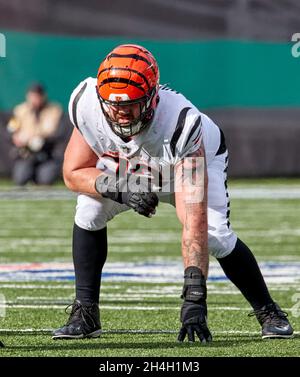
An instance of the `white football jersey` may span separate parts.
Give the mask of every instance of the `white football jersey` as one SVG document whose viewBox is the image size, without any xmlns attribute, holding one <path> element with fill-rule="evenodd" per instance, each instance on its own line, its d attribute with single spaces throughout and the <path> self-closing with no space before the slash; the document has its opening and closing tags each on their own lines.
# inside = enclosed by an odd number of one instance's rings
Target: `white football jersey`
<svg viewBox="0 0 300 377">
<path fill-rule="evenodd" d="M 220 130 L 208 116 L 202 113 L 189 101 L 183 95 L 163 86 L 159 90 L 159 100 L 152 123 L 138 134 L 132 137 L 130 141 L 126 142 L 114 133 L 107 122 L 100 106 L 96 91 L 97 80 L 93 78 L 88 78 L 79 84 L 72 94 L 69 103 L 69 114 L 72 123 L 81 133 L 85 140 L 99 158 L 98 168 L 105 171 L 113 171 L 119 168 L 120 160 L 127 161 L 144 162 L 145 166 L 149 166 L 153 169 L 161 171 L 165 166 L 172 166 L 189 154 L 197 150 L 203 140 L 205 150 L 207 165 L 212 161 L 220 146 L 221 138 Z M 173 174 L 169 179 L 173 181 Z"/>
</svg>

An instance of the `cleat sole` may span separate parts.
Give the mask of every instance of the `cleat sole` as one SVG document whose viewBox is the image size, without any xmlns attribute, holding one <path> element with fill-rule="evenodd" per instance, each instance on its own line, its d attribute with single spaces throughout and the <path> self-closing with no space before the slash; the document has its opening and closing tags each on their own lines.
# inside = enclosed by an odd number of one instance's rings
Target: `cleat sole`
<svg viewBox="0 0 300 377">
<path fill-rule="evenodd" d="M 102 330 L 100 329 L 88 334 L 70 335 L 62 335 L 64 334 L 58 335 L 53 335 L 52 338 L 53 340 L 66 339 L 77 339 L 92 338 L 96 338 L 101 336 Z"/>
<path fill-rule="evenodd" d="M 285 335 L 275 334 L 270 334 L 268 335 L 262 335 L 262 339 L 290 339 L 294 337 L 294 335 L 292 334 Z"/>
</svg>

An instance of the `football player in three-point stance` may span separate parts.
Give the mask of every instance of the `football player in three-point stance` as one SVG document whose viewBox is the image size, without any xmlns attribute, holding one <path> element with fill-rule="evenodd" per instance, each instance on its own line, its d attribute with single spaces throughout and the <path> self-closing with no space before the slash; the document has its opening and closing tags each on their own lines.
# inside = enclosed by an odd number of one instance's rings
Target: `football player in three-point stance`
<svg viewBox="0 0 300 377">
<path fill-rule="evenodd" d="M 73 235 L 73 255 L 76 285 L 76 296 L 67 324 L 53 332 L 53 339 L 98 337 L 101 332 L 99 309 L 99 295 L 102 269 L 107 255 L 107 222 L 120 212 L 132 209 L 141 215 L 149 217 L 154 215 L 159 201 L 170 203 L 176 207 L 176 213 L 182 225 L 182 253 L 184 268 L 184 275 L 180 321 L 181 325 L 178 336 L 178 341 L 194 341 L 196 334 L 202 343 L 211 341 L 212 337 L 207 324 L 206 283 L 208 268 L 209 253 L 216 257 L 228 278 L 235 284 L 253 308 L 253 313 L 262 325 L 262 338 L 291 337 L 294 332 L 285 314 L 271 298 L 257 263 L 251 251 L 235 234 L 229 222 L 229 199 L 226 182 L 228 154 L 223 133 L 211 119 L 200 111 L 182 95 L 159 84 L 159 70 L 156 60 L 146 48 L 135 45 L 120 45 L 108 54 L 101 64 L 96 78 L 88 78 L 79 84 L 72 94 L 69 105 L 69 111 L 74 130 L 66 149 L 63 171 L 65 183 L 69 189 L 79 193 L 77 203 Z M 184 168 L 199 180 L 195 185 L 191 179 L 182 178 Z M 159 175 L 158 184 L 150 186 L 155 170 Z M 168 167 L 170 175 L 161 174 Z M 126 163 L 126 169 L 121 169 L 122 161 Z"/>
</svg>

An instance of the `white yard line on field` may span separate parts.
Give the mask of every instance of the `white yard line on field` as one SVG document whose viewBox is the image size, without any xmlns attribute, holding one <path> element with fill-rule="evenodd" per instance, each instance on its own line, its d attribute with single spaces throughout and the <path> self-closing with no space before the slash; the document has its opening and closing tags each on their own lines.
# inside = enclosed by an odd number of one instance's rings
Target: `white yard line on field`
<svg viewBox="0 0 300 377">
<path fill-rule="evenodd" d="M 261 185 L 254 187 L 235 187 L 229 188 L 229 193 L 232 198 L 241 199 L 300 199 L 300 186 L 296 185 L 275 185 Z M 14 187 L 6 187 L 2 186 L 0 192 L 0 200 L 30 200 L 34 201 L 43 200 L 76 200 L 76 194 L 75 194 L 64 188 L 54 188 L 46 189 L 34 188 L 36 187 L 22 189 Z"/>
<path fill-rule="evenodd" d="M 117 310 L 117 311 L 121 310 L 144 311 L 151 311 L 172 310 L 179 311 L 179 308 L 175 306 L 143 306 L 137 305 L 139 306 L 132 306 L 126 305 L 122 306 L 116 305 L 101 305 L 101 309 L 112 310 Z M 30 304 L 19 304 L 12 301 L 8 301 L 4 304 L 0 304 L 0 308 L 13 309 L 39 309 L 43 310 L 56 309 L 64 309 L 65 304 L 58 303 L 55 305 L 38 304 L 34 305 Z M 250 312 L 251 308 L 247 307 L 243 308 L 235 306 L 211 306 L 210 304 L 209 309 L 211 311 L 245 311 Z M 291 308 L 282 308 L 282 310 L 287 311 L 291 311 Z"/>
<path fill-rule="evenodd" d="M 50 289 L 50 290 L 57 289 L 70 289 L 74 290 L 74 286 L 72 284 L 64 285 L 53 285 L 33 284 L 18 284 L 4 283 L 0 283 L 0 290 L 1 288 L 10 289 Z"/>
<path fill-rule="evenodd" d="M 158 330 L 144 329 L 119 329 L 114 330 L 102 330 L 102 334 L 176 334 L 179 332 L 176 330 L 170 330 L 162 329 Z M 20 334 L 24 333 L 31 334 L 41 334 L 46 333 L 44 334 L 52 333 L 55 329 L 45 328 L 40 328 L 36 329 L 30 328 L 16 329 L 4 328 L 0 328 L 0 333 L 12 333 L 16 334 L 20 333 Z M 259 331 L 229 330 L 220 330 L 212 332 L 215 335 L 227 335 L 225 334 L 234 335 L 256 335 L 260 336 Z M 294 334 L 296 335 L 300 335 L 300 331 L 295 331 Z"/>
<path fill-rule="evenodd" d="M 276 229 L 266 230 L 243 230 L 244 235 L 248 237 L 253 237 L 272 238 L 277 237 L 275 238 L 284 237 L 299 237 L 300 235 L 300 229 L 298 228 L 288 228 L 290 229 L 282 228 L 274 228 Z"/>
<path fill-rule="evenodd" d="M 18 289 L 23 290 L 32 289 L 36 290 L 37 289 L 45 291 L 46 290 L 69 290 L 74 291 L 74 284 L 64 285 L 52 285 L 30 284 L 20 284 L 0 283 L 0 289 Z M 299 284 L 285 284 L 283 287 L 282 284 L 269 283 L 269 291 L 281 292 L 296 291 L 300 291 L 300 287 Z M 210 288 L 210 283 L 208 283 L 208 294 L 217 294 L 240 295 L 241 293 L 234 287 L 226 290 L 220 289 L 216 289 Z M 101 290 L 103 299 L 110 300 L 102 293 L 106 292 L 110 292 L 114 290 L 118 290 L 124 288 L 124 287 L 118 285 L 116 286 L 115 285 L 108 287 L 102 286 Z M 178 297 L 178 294 L 171 295 L 167 294 L 161 294 L 162 297 Z M 178 286 L 175 292 L 181 292 L 182 285 L 178 284 Z M 65 297 L 58 297 L 57 300 L 65 298 L 65 300 L 69 297 L 63 296 Z M 137 292 L 141 292 L 140 297 L 144 297 L 143 290 Z M 164 287 L 161 287 L 162 289 L 157 290 L 158 293 L 161 293 Z M 153 298 L 157 297 L 156 293 L 153 291 Z M 33 300 L 37 298 L 31 296 L 30 299 Z M 112 294 L 109 294 L 110 297 L 116 298 L 116 296 L 112 296 Z M 224 283 L 230 285 L 231 285 L 231 282 Z M 118 296 L 124 297 L 121 293 Z M 52 299 L 51 295 L 48 300 Z M 43 296 L 46 301 L 48 299 Z M 146 290 L 147 293 L 151 291 Z M 147 297 L 151 297 L 149 294 Z M 21 297 L 17 297 L 18 300 Z M 26 296 L 22 297 L 22 299 Z M 128 292 L 128 290 L 125 291 Z"/>
<path fill-rule="evenodd" d="M 9 187 L 5 188 L 2 187 L 0 193 L 0 200 L 31 200 L 35 201 L 40 200 L 72 200 L 76 199 L 76 194 L 68 190 L 64 189 L 46 189 L 26 188 L 20 189 L 22 188 L 13 188 Z"/>
<path fill-rule="evenodd" d="M 272 186 L 264 186 L 252 188 L 230 188 L 229 193 L 230 197 L 240 199 L 296 199 L 300 198 L 300 186 L 278 186 L 274 185 Z"/>
</svg>

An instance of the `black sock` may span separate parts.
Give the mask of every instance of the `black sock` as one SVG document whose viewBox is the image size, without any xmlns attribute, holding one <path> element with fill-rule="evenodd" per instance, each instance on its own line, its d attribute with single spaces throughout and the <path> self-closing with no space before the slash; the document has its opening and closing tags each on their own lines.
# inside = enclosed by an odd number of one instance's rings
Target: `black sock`
<svg viewBox="0 0 300 377">
<path fill-rule="evenodd" d="M 100 286 L 102 269 L 107 256 L 107 227 L 97 231 L 88 231 L 79 227 L 74 223 L 73 234 L 73 260 L 75 271 L 76 295 L 76 299 L 80 300 L 82 304 L 98 303 L 99 301 Z"/>
<path fill-rule="evenodd" d="M 273 302 L 258 265 L 254 256 L 248 247 L 239 239 L 238 239 L 234 249 L 227 257 L 217 259 L 226 275 L 241 292 L 255 310 L 259 309 L 265 305 Z"/>
</svg>

